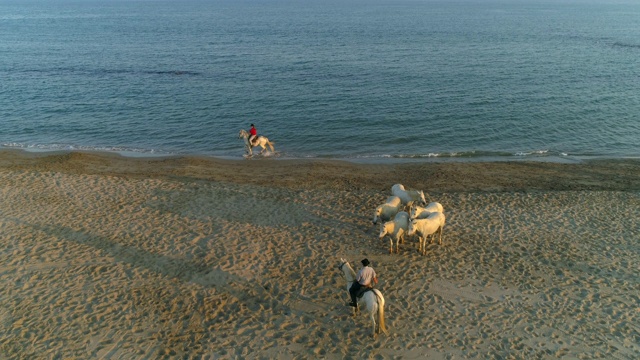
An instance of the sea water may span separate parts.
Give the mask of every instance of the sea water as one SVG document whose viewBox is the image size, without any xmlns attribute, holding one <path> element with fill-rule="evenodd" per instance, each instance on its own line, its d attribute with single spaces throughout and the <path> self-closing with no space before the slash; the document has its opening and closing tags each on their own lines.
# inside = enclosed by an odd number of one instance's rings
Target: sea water
<svg viewBox="0 0 640 360">
<path fill-rule="evenodd" d="M 275 144 L 277 155 L 284 158 L 389 159 L 579 159 L 595 157 L 619 158 L 640 156 L 640 1 L 614 0 L 370 0 L 337 1 L 287 0 L 100 0 L 0 0 L 0 146 L 44 150 L 76 149 L 134 153 L 240 157 L 245 149 L 237 133 L 252 123 Z"/>
</svg>

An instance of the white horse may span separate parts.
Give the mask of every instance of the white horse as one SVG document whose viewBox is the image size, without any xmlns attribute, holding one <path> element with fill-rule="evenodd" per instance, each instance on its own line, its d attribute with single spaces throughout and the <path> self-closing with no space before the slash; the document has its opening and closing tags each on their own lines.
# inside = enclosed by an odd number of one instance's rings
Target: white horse
<svg viewBox="0 0 640 360">
<path fill-rule="evenodd" d="M 426 256 L 426 240 L 431 235 L 433 242 L 435 239 L 436 233 L 439 233 L 439 244 L 442 245 L 442 233 L 446 220 L 446 218 L 444 214 L 440 212 L 433 212 L 426 218 L 411 220 L 407 234 L 407 235 L 411 236 L 417 232 L 419 236 L 420 245 L 419 246 L 419 252 Z"/>
<path fill-rule="evenodd" d="M 422 205 L 427 204 L 425 196 L 423 191 L 413 190 L 406 190 L 402 184 L 394 184 L 391 189 L 392 195 L 399 197 L 404 205 L 410 207 L 414 202 L 419 201 Z"/>
<path fill-rule="evenodd" d="M 275 151 L 273 145 L 274 143 L 269 141 L 267 137 L 263 136 L 258 136 L 254 141 L 256 145 L 252 145 L 249 141 L 250 134 L 242 128 L 239 132 L 238 138 L 243 138 L 245 143 L 246 150 L 249 155 L 253 155 L 252 149 L 253 147 L 260 146 L 262 149 L 259 154 L 261 154 L 267 149 L 267 145 L 271 149 L 271 153 Z"/>
<path fill-rule="evenodd" d="M 374 288 L 373 290 L 365 292 L 361 298 L 357 299 L 358 303 L 358 308 L 354 307 L 354 311 L 353 316 L 356 316 L 358 309 L 361 305 L 365 305 L 372 323 L 372 335 L 374 338 L 381 332 L 387 333 L 384 318 L 384 307 L 385 301 L 381 292 Z M 341 258 L 339 267 L 337 268 L 343 272 L 347 281 L 347 292 L 356 279 L 356 273 L 350 265 L 347 260 Z M 378 326 L 376 329 L 376 322 L 375 315 L 378 315 Z"/>
</svg>

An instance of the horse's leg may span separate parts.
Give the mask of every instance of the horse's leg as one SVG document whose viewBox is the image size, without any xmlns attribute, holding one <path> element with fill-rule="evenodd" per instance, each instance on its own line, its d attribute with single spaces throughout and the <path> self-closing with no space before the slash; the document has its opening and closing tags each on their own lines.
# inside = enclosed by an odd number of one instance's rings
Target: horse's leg
<svg viewBox="0 0 640 360">
<path fill-rule="evenodd" d="M 426 248 L 428 237 L 429 236 L 425 236 L 424 244 L 423 249 L 423 255 L 427 256 L 426 255 Z M 428 242 L 430 243 L 428 244 L 431 244 L 432 240 Z"/>
<path fill-rule="evenodd" d="M 425 240 L 423 248 L 423 255 L 426 255 L 426 248 L 428 236 L 425 236 Z M 431 244 L 432 240 L 428 242 L 430 243 L 428 244 Z"/>
<path fill-rule="evenodd" d="M 421 239 L 421 245 L 422 255 L 426 255 L 426 246 L 427 236 L 422 236 Z"/>
<path fill-rule="evenodd" d="M 390 237 L 390 254 L 394 253 L 393 252 L 393 237 Z"/>
</svg>

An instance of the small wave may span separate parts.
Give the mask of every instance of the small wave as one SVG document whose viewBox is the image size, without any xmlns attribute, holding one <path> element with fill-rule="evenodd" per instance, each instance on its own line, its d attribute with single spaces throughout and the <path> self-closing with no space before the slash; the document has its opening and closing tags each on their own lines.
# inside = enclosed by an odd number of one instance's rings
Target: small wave
<svg viewBox="0 0 640 360">
<path fill-rule="evenodd" d="M 156 75 L 178 75 L 176 76 L 185 75 L 190 75 L 194 76 L 196 75 L 200 75 L 200 73 L 199 72 L 180 70 L 171 70 L 167 71 L 142 71 L 142 73 Z"/>
<path fill-rule="evenodd" d="M 138 74 L 147 75 L 159 75 L 182 76 L 197 76 L 202 74 L 199 72 L 187 70 L 143 70 L 121 69 L 88 69 L 64 67 L 56 67 L 58 68 L 30 69 L 22 71 L 25 73 L 41 73 L 45 74 L 50 73 L 68 73 L 75 74 L 98 75 L 112 75 L 114 74 L 119 75 L 123 74 L 140 75 Z"/>
<path fill-rule="evenodd" d="M 640 44 L 636 44 L 620 42 L 615 42 L 611 45 L 614 47 L 632 48 L 636 49 L 640 49 Z"/>
<path fill-rule="evenodd" d="M 438 153 L 432 152 L 434 153 L 418 154 L 393 154 L 371 155 L 361 155 L 353 156 L 353 158 L 368 159 L 382 158 L 393 159 L 424 159 L 447 158 L 453 158 L 476 157 L 481 157 L 490 156 L 486 153 L 468 152 L 446 152 Z M 491 156 L 498 156 L 496 153 Z M 505 156 L 503 154 L 499 156 Z"/>
<path fill-rule="evenodd" d="M 103 73 L 108 74 L 134 74 L 157 75 L 193 76 L 200 75 L 199 72 L 184 70 L 137 70 L 117 69 L 109 70 L 111 69 L 103 70 L 97 70 L 89 71 L 90 73 L 99 74 Z"/>
<path fill-rule="evenodd" d="M 538 151 L 522 152 L 517 152 L 512 155 L 516 156 L 523 156 L 540 155 L 544 155 L 548 154 L 548 150 L 536 150 Z"/>
<path fill-rule="evenodd" d="M 529 157 L 534 158 L 554 156 L 568 156 L 568 154 L 563 152 L 553 153 L 548 150 L 537 150 L 533 151 L 506 152 L 498 151 L 475 151 L 453 152 L 435 152 L 423 154 L 392 154 L 370 155 L 342 156 L 331 156 L 335 158 L 378 159 L 404 159 L 409 160 L 413 159 L 417 160 L 422 159 L 472 159 L 495 158 L 511 158 L 515 157 L 520 158 L 524 158 Z"/>
<path fill-rule="evenodd" d="M 435 153 L 430 153 L 426 154 L 422 154 L 402 155 L 393 155 L 389 157 L 402 158 L 434 158 L 438 157 L 447 156 L 447 154 Z"/>
<path fill-rule="evenodd" d="M 123 155 L 140 156 L 163 156 L 176 155 L 173 153 L 152 149 L 133 148 L 117 146 L 89 146 L 66 144 L 35 144 L 13 143 L 2 143 L 0 146 L 6 148 L 10 148 L 19 149 L 27 151 L 45 152 L 62 151 L 84 151 L 107 152 L 115 152 Z"/>
</svg>

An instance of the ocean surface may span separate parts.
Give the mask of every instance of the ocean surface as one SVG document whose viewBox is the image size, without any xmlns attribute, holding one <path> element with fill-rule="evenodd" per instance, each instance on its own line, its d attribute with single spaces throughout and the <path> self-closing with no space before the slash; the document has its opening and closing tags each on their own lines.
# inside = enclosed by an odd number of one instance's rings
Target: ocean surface
<svg viewBox="0 0 640 360">
<path fill-rule="evenodd" d="M 273 0 L 81 0 L 0 0 L 0 146 L 33 150 L 96 150 L 138 155 L 191 155 L 240 158 L 245 151 L 237 133 L 252 123 L 275 144 L 277 158 L 329 158 L 361 161 L 431 159 L 540 159 L 559 160 L 640 157 L 640 0 L 355 0 L 351 1 Z"/>
</svg>

